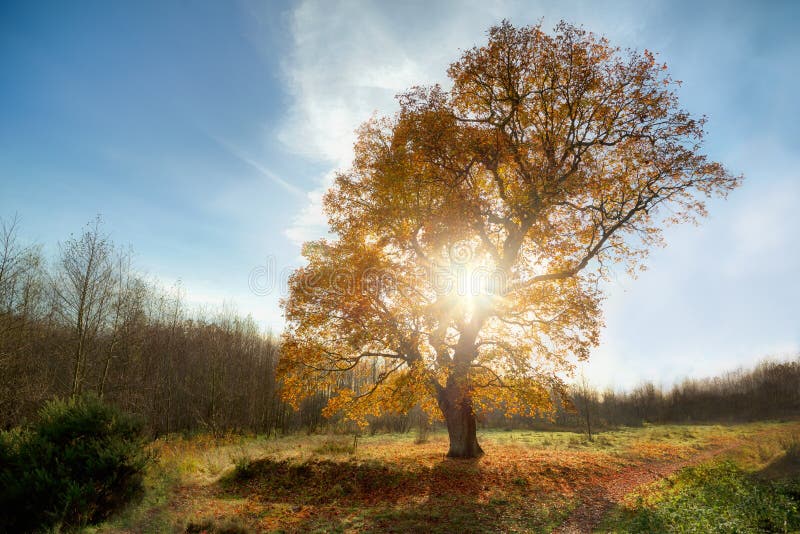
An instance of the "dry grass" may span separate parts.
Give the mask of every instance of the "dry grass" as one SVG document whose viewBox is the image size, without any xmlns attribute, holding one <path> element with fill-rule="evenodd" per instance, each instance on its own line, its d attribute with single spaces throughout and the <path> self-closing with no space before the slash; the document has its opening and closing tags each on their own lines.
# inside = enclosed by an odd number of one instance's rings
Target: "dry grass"
<svg viewBox="0 0 800 534">
<path fill-rule="evenodd" d="M 798 423 L 726 426 L 712 425 L 647 427 L 599 433 L 591 443 L 582 435 L 568 432 L 488 431 L 478 437 L 487 455 L 476 461 L 446 460 L 447 438 L 443 432 L 432 432 L 424 443 L 416 443 L 416 434 L 361 436 L 354 447 L 353 436 L 295 435 L 274 439 L 234 436 L 218 439 L 207 437 L 160 439 L 151 446 L 159 453 L 159 463 L 150 475 L 150 498 L 119 519 L 97 529 L 102 532 L 155 532 L 190 531 L 225 532 L 316 531 L 324 532 L 459 531 L 548 532 L 563 522 L 586 489 L 603 483 L 630 467 L 689 457 L 706 448 L 741 447 L 754 457 L 763 455 L 754 444 L 767 444 L 771 435 L 773 441 L 800 431 Z"/>
</svg>

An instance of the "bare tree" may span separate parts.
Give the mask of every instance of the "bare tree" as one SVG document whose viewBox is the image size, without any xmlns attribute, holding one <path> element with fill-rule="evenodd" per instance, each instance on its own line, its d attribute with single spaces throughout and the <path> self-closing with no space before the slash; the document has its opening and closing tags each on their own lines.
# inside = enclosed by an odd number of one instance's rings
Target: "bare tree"
<svg viewBox="0 0 800 534">
<path fill-rule="evenodd" d="M 573 387 L 573 395 L 575 403 L 578 407 L 585 422 L 589 441 L 593 441 L 592 430 L 592 415 L 593 407 L 597 402 L 597 392 L 590 383 L 583 369 L 582 369 L 577 381 Z"/>
<path fill-rule="evenodd" d="M 19 314 L 30 308 L 32 297 L 31 291 L 35 289 L 35 284 L 31 284 L 31 276 L 35 277 L 41 267 L 41 252 L 39 246 L 24 246 L 19 243 L 17 233 L 19 218 L 15 216 L 8 221 L 0 218 L 0 314 Z M 0 329 L 0 337 L 4 331 Z"/>
<path fill-rule="evenodd" d="M 18 378 L 22 376 L 35 376 L 40 380 L 44 374 L 33 370 L 35 363 L 32 358 L 27 357 L 39 331 L 34 323 L 38 315 L 42 313 L 42 261 L 40 247 L 35 245 L 25 246 L 20 243 L 17 232 L 19 219 L 15 216 L 9 220 L 0 219 L 0 422 L 12 420 L 20 416 L 20 398 L 29 399 L 38 395 L 42 390 L 39 380 L 30 380 L 20 383 Z"/>
<path fill-rule="evenodd" d="M 54 281 L 54 288 L 58 304 L 58 312 L 65 323 L 71 327 L 72 335 L 70 351 L 73 358 L 73 370 L 72 383 L 70 391 L 72 396 L 79 395 L 83 390 L 86 373 L 88 356 L 107 318 L 107 313 L 112 300 L 114 285 L 114 273 L 112 261 L 113 247 L 106 235 L 101 232 L 101 220 L 98 216 L 92 223 L 88 224 L 80 237 L 72 237 L 60 246 L 60 257 L 59 268 Z"/>
<path fill-rule="evenodd" d="M 131 253 L 127 250 L 119 250 L 114 259 L 113 284 L 114 284 L 110 315 L 110 338 L 106 346 L 101 376 L 98 385 L 98 396 L 103 398 L 114 358 L 122 351 L 129 351 L 140 344 L 140 338 L 136 334 L 144 322 L 144 301 L 147 295 L 147 289 L 144 283 L 133 271 L 131 265 Z"/>
</svg>

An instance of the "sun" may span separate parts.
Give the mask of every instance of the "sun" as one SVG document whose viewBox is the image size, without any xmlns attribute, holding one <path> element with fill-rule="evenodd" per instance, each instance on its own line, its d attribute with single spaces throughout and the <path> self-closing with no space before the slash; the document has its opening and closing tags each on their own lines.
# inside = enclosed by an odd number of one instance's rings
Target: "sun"
<svg viewBox="0 0 800 534">
<path fill-rule="evenodd" d="M 449 263 L 443 271 L 444 293 L 455 302 L 457 308 L 468 315 L 472 315 L 476 310 L 488 306 L 492 300 L 498 296 L 503 286 L 504 277 L 492 261 L 490 257 L 477 254 L 471 249 L 452 247 Z M 469 249 L 469 253 L 463 252 Z"/>
</svg>

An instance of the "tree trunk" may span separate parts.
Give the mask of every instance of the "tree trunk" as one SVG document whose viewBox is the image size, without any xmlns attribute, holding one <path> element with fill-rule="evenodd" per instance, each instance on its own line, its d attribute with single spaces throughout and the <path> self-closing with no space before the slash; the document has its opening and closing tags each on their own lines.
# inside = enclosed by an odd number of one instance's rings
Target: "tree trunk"
<svg viewBox="0 0 800 534">
<path fill-rule="evenodd" d="M 476 458 L 483 455 L 483 451 L 478 443 L 476 434 L 477 426 L 470 392 L 458 387 L 451 383 L 448 387 L 442 390 L 439 396 L 439 404 L 446 421 L 449 437 L 449 450 L 447 456 L 453 458 Z"/>
<path fill-rule="evenodd" d="M 591 416 L 589 411 L 590 405 L 588 399 L 585 403 L 585 417 L 587 429 L 588 437 L 588 441 L 593 441 L 591 426 Z"/>
</svg>

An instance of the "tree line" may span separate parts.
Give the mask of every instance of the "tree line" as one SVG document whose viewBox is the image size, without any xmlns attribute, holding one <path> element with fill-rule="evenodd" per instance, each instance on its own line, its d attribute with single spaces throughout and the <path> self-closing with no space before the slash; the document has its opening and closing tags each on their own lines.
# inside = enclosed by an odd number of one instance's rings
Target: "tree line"
<svg viewBox="0 0 800 534">
<path fill-rule="evenodd" d="M 766 359 L 749 369 L 737 369 L 714 377 L 698 379 L 688 378 L 668 388 L 660 387 L 648 381 L 625 393 L 613 390 L 599 391 L 580 380 L 573 388 L 572 395 L 578 413 L 569 414 L 564 412 L 561 419 L 564 423 L 585 424 L 587 420 L 601 426 L 638 425 L 644 423 L 676 423 L 746 421 L 790 418 L 800 416 L 800 356 L 786 361 Z"/>
<path fill-rule="evenodd" d="M 304 430 L 353 430 L 337 416 L 325 417 L 322 412 L 334 390 L 324 386 L 294 409 L 282 400 L 277 368 L 280 352 L 280 341 L 261 329 L 251 317 L 241 317 L 230 309 L 204 310 L 188 305 L 179 288 L 164 288 L 135 270 L 130 249 L 113 244 L 98 218 L 60 244 L 55 258 L 45 258 L 40 245 L 21 242 L 18 219 L 0 221 L 0 428 L 10 428 L 29 420 L 47 400 L 91 393 L 143 418 L 152 434 L 192 431 L 248 431 L 270 433 Z M 540 417 L 505 416 L 501 410 L 481 414 L 478 424 L 485 428 L 560 426 L 593 430 L 602 427 L 650 423 L 746 420 L 797 416 L 800 411 L 800 358 L 787 362 L 765 361 L 750 370 L 738 370 L 710 379 L 689 379 L 666 390 L 649 382 L 626 392 L 594 389 L 586 380 L 577 380 L 566 397 L 556 396 L 555 413 Z M 370 418 L 368 432 L 405 431 L 431 426 L 431 419 L 417 407 L 405 414 L 389 413 Z"/>
<path fill-rule="evenodd" d="M 209 311 L 193 308 L 185 302 L 179 287 L 165 289 L 133 269 L 130 250 L 116 246 L 104 232 L 99 218 L 86 226 L 82 231 L 59 244 L 57 256 L 47 261 L 39 244 L 25 244 L 20 240 L 18 219 L 0 221 L 0 427 L 9 428 L 30 419 L 44 402 L 55 397 L 72 397 L 90 393 L 144 417 L 153 433 L 195 430 L 249 429 L 268 433 L 292 424 L 293 415 L 279 398 L 275 375 L 279 344 L 249 317 L 243 318 L 226 309 Z"/>
</svg>

